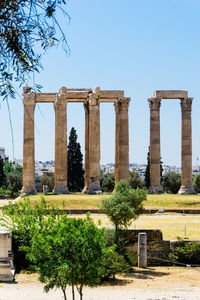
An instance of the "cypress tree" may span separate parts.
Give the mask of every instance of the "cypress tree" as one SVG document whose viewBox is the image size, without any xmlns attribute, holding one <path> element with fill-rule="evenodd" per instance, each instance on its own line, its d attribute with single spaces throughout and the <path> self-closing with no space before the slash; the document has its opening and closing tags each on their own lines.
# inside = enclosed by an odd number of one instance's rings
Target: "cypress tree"
<svg viewBox="0 0 200 300">
<path fill-rule="evenodd" d="M 149 150 L 147 154 L 147 164 L 145 172 L 145 180 L 144 178 L 146 188 L 149 188 L 150 184 L 150 148 L 149 146 Z"/>
<path fill-rule="evenodd" d="M 81 152 L 80 142 L 79 144 L 77 141 L 77 136 L 76 131 L 74 127 L 73 126 L 70 132 L 68 148 L 68 187 L 69 191 L 74 192 L 78 191 L 79 192 L 83 189 L 84 185 L 84 179 L 83 160 L 83 156 Z"/>
<path fill-rule="evenodd" d="M 146 188 L 149 188 L 150 184 L 150 148 L 149 146 L 149 150 L 147 154 L 147 164 L 145 172 L 145 180 L 144 178 Z M 161 184 L 163 180 L 162 174 L 163 170 L 162 163 L 163 165 L 162 159 L 160 156 L 160 174 Z"/>
</svg>

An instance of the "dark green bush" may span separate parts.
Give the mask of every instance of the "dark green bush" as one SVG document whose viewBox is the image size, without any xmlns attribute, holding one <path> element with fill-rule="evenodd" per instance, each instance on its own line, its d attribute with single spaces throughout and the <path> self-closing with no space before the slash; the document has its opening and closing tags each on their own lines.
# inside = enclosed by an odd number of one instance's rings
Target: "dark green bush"
<svg viewBox="0 0 200 300">
<path fill-rule="evenodd" d="M 170 255 L 170 259 L 181 263 L 190 264 L 200 264 L 200 243 L 196 242 L 191 242 L 183 241 L 183 240 L 179 242 L 180 244 L 176 247 L 175 248 Z"/>
</svg>

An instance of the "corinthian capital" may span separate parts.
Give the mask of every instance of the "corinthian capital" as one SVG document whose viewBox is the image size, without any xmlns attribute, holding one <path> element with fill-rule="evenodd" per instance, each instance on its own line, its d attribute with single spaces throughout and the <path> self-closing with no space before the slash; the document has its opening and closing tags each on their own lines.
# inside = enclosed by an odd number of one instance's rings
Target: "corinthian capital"
<svg viewBox="0 0 200 300">
<path fill-rule="evenodd" d="M 192 104 L 193 98 L 184 98 L 179 100 L 181 100 L 181 107 L 182 111 L 191 111 L 192 107 Z"/>
<path fill-rule="evenodd" d="M 128 112 L 129 105 L 130 99 L 129 97 L 124 97 L 122 98 L 117 98 L 119 99 L 115 102 L 114 103 L 115 108 L 116 112 L 122 111 L 126 111 Z"/>
<path fill-rule="evenodd" d="M 161 99 L 160 98 L 156 98 L 152 97 L 154 98 L 148 98 L 149 106 L 151 110 L 159 110 L 161 105 Z"/>
</svg>

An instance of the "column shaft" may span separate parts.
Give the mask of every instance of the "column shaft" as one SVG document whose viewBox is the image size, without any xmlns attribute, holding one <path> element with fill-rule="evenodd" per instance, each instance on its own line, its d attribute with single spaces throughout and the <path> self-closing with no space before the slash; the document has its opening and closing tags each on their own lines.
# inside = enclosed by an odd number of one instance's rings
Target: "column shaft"
<svg viewBox="0 0 200 300">
<path fill-rule="evenodd" d="M 192 98 L 184 98 L 186 99 L 181 99 L 182 121 L 182 147 L 181 154 L 182 172 L 181 187 L 178 193 L 181 194 L 191 194 L 195 193 L 195 192 L 192 186 L 192 137 L 191 118 Z"/>
<path fill-rule="evenodd" d="M 115 102 L 116 121 L 115 122 L 115 184 L 122 179 L 126 179 L 128 182 L 129 176 L 129 129 L 128 114 L 128 110 L 130 98 L 122 98 Z"/>
<path fill-rule="evenodd" d="M 66 88 L 62 88 L 57 96 L 57 98 L 54 103 L 55 113 L 55 175 L 54 184 L 55 182 L 54 190 L 54 194 L 64 194 L 68 193 L 67 182 L 67 101 L 66 96 L 67 90 L 64 89 Z"/>
<path fill-rule="evenodd" d="M 94 93 L 93 93 L 89 95 L 89 168 L 88 189 L 88 194 L 100 193 L 101 192 L 100 181 L 100 107 L 99 103 L 98 94 Z"/>
<path fill-rule="evenodd" d="M 23 155 L 23 185 L 21 193 L 23 195 L 35 194 L 36 193 L 35 184 L 35 159 L 34 138 L 34 121 L 35 99 L 35 93 L 31 92 L 31 88 L 25 87 L 27 88 L 24 88 L 23 100 L 24 106 L 24 134 Z"/>
<path fill-rule="evenodd" d="M 89 104 L 87 101 L 85 104 L 84 102 L 85 116 L 85 183 L 84 188 L 82 192 L 82 193 L 86 193 L 88 189 L 89 179 Z"/>
<path fill-rule="evenodd" d="M 149 193 L 162 193 L 162 190 L 160 184 L 160 109 L 161 99 L 155 98 L 149 98 L 150 114 L 150 182 Z"/>
</svg>

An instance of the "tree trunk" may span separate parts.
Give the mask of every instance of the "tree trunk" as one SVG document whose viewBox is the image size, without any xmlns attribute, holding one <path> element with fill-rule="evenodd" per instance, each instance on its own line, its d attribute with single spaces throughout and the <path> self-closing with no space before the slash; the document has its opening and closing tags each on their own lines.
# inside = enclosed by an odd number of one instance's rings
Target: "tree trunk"
<svg viewBox="0 0 200 300">
<path fill-rule="evenodd" d="M 83 288 L 83 285 L 81 285 L 80 288 L 80 300 L 84 299 L 83 298 L 83 294 L 82 292 Z"/>
<path fill-rule="evenodd" d="M 72 282 L 72 300 L 75 300 L 75 295 L 74 288 L 74 284 Z"/>
<path fill-rule="evenodd" d="M 64 300 L 67 300 L 66 291 L 63 287 L 62 289 L 64 297 Z"/>
</svg>

